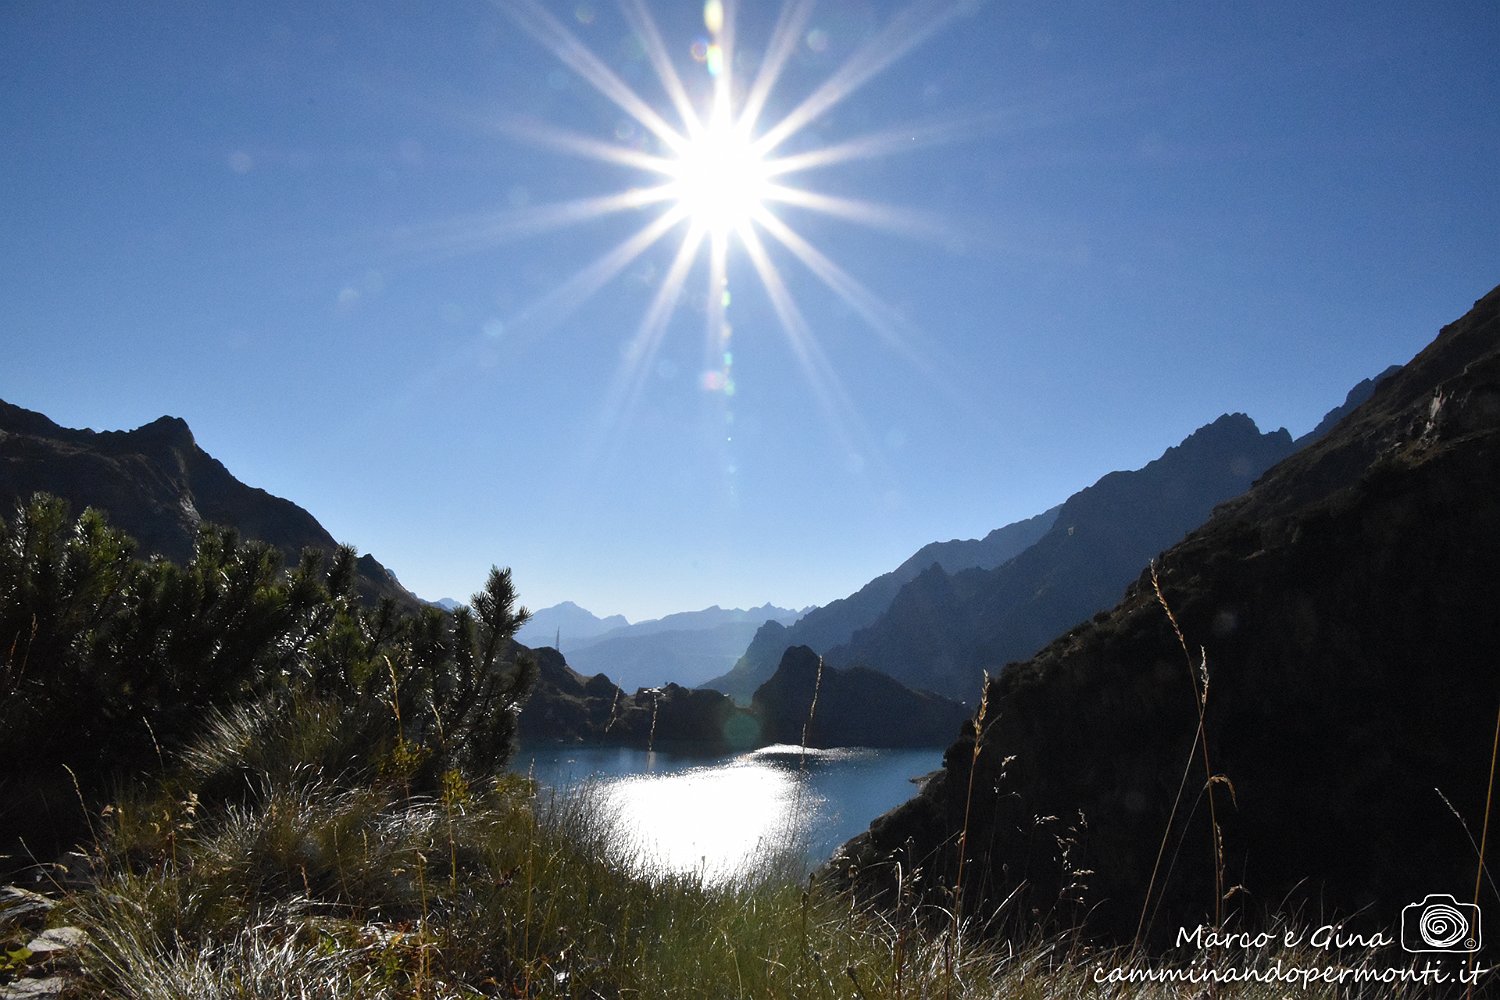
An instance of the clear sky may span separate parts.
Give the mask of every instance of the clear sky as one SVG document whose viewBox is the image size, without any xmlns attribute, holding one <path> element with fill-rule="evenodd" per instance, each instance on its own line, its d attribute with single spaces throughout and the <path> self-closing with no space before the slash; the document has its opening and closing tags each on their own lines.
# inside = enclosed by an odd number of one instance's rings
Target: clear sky
<svg viewBox="0 0 1500 1000">
<path fill-rule="evenodd" d="M 177 414 L 237 477 L 306 506 L 338 537 L 376 555 L 423 597 L 467 596 L 493 563 L 509 566 L 532 608 L 566 600 L 635 619 L 715 604 L 801 606 L 842 597 L 931 540 L 974 536 L 1052 505 L 1112 469 L 1137 467 L 1226 410 L 1302 434 L 1358 380 L 1410 357 L 1500 278 L 1500 5 L 1481 3 L 1160 3 L 837 0 L 729 4 L 722 22 L 699 1 L 110 3 L 9 0 L 0 22 L 0 396 L 71 426 L 114 430 Z M 747 154 L 712 109 L 717 94 L 735 116 L 758 105 Z"/>
</svg>

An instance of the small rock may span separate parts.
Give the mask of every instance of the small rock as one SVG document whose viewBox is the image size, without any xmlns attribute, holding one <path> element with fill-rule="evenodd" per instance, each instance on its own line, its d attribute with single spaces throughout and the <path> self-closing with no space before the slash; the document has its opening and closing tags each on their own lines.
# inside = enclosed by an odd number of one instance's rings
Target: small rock
<svg viewBox="0 0 1500 1000">
<path fill-rule="evenodd" d="M 15 886 L 0 887 L 0 927 L 22 922 L 34 917 L 43 916 L 55 906 L 54 901 L 33 891 Z"/>
<path fill-rule="evenodd" d="M 23 979 L 4 986 L 0 986 L 0 1000 L 53 1000 L 62 996 L 66 981 L 61 977 L 54 976 L 41 979 Z"/>
<path fill-rule="evenodd" d="M 35 955 L 48 955 L 58 952 L 72 950 L 82 946 L 87 940 L 85 932 L 76 927 L 67 926 L 48 929 L 28 943 L 26 947 Z"/>
</svg>

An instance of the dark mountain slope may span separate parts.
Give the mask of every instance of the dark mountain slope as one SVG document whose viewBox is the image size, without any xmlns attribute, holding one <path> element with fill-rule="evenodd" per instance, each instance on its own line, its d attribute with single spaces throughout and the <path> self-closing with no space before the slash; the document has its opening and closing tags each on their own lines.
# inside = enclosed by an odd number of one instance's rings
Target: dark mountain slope
<svg viewBox="0 0 1500 1000">
<path fill-rule="evenodd" d="M 1285 429 L 1262 435 L 1247 415 L 1237 414 L 1219 417 L 1138 471 L 1111 473 L 1064 502 L 1052 527 L 1039 541 L 1003 565 L 991 570 L 969 570 L 951 576 L 936 568 L 904 587 L 881 618 L 826 656 L 836 665 L 860 664 L 882 671 L 911 686 L 931 689 L 955 698 L 976 698 L 982 671 L 1032 653 L 1059 632 L 1110 606 L 1150 559 L 1206 519 L 1216 504 L 1242 493 L 1259 474 L 1292 451 L 1292 439 Z"/>
<path fill-rule="evenodd" d="M 1247 918 L 1307 901 L 1318 921 L 1340 916 L 1393 933 L 1403 907 L 1437 892 L 1472 898 L 1477 855 L 1467 833 L 1440 793 L 1474 832 L 1481 828 L 1500 693 L 1500 626 L 1493 573 L 1500 562 L 1500 289 L 1494 290 L 1320 440 L 1290 457 L 1161 558 L 1161 585 L 1193 653 L 1187 659 L 1145 576 L 1128 591 L 1122 604 L 993 679 L 976 772 L 965 881 L 966 909 L 981 914 L 1024 884 L 1022 905 L 1048 912 L 1077 868 L 1091 870 L 1082 914 L 1096 932 L 1121 940 L 1133 936 L 1186 764 L 1186 797 L 1165 840 L 1176 859 L 1169 878 L 1155 882 L 1159 933 L 1212 918 L 1215 883 L 1198 750 L 1194 682 L 1201 643 L 1208 679 L 1205 726 L 1212 768 L 1234 784 L 1211 786 L 1222 830 L 1228 886 L 1243 886 L 1232 901 Z M 893 851 L 923 867 L 931 884 L 951 884 L 957 865 L 953 848 L 967 812 L 973 744 L 967 738 L 949 748 L 940 777 L 846 848 L 867 890 L 889 892 Z M 1065 824 L 1082 813 L 1088 825 L 1065 863 L 1057 850 L 1038 850 L 1034 816 L 1054 816 Z"/>
<path fill-rule="evenodd" d="M 969 713 L 958 703 L 927 692 L 912 691 L 888 676 L 861 668 L 841 670 L 822 664 L 817 654 L 807 647 L 788 648 L 774 675 L 754 693 L 750 711 L 760 721 L 764 742 L 802 745 L 825 748 L 854 746 L 888 747 L 941 745 L 956 736 Z"/>
<path fill-rule="evenodd" d="M 693 690 L 674 685 L 625 693 L 603 674 L 586 677 L 571 668 L 555 649 L 544 647 L 533 651 L 539 669 L 536 683 L 517 720 L 522 739 L 538 742 L 582 743 L 642 747 L 687 743 L 699 748 L 723 751 L 758 746 L 759 727 L 747 714 L 718 692 Z"/>
<path fill-rule="evenodd" d="M 1349 391 L 1343 403 L 1326 414 L 1315 428 L 1295 440 L 1295 446 L 1299 449 L 1325 436 L 1345 417 L 1371 397 L 1380 383 L 1402 370 L 1400 365 L 1392 365 L 1374 377 L 1362 380 Z"/>
<path fill-rule="evenodd" d="M 1036 542 L 1053 524 L 1059 507 L 994 530 L 983 538 L 929 543 L 894 570 L 875 579 L 850 596 L 812 610 L 790 626 L 768 621 L 755 635 L 748 648 L 729 673 L 703 684 L 744 701 L 775 671 L 787 649 L 801 644 L 823 653 L 850 640 L 856 631 L 871 624 L 888 608 L 901 587 L 935 564 L 951 572 L 970 567 L 998 566 Z"/>
<path fill-rule="evenodd" d="M 143 555 L 159 554 L 174 562 L 185 563 L 191 555 L 199 524 L 207 522 L 233 528 L 244 538 L 269 542 L 293 562 L 305 547 L 332 551 L 338 544 L 311 514 L 289 501 L 242 483 L 197 445 L 187 424 L 179 418 L 165 416 L 136 430 L 99 432 L 62 428 L 43 415 L 0 401 L 0 503 L 7 509 L 36 492 L 47 492 L 66 500 L 76 513 L 92 506 L 108 512 L 111 523 L 136 539 Z M 367 599 L 390 597 L 411 608 L 420 603 L 372 556 L 359 558 L 360 592 Z"/>
</svg>

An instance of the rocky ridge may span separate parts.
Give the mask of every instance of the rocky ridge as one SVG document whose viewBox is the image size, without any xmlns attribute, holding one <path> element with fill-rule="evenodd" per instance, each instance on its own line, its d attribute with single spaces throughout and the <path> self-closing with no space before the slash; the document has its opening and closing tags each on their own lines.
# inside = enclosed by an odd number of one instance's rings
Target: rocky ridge
<svg viewBox="0 0 1500 1000">
<path fill-rule="evenodd" d="M 1111 605 L 1151 558 L 1204 521 L 1216 505 L 1243 492 L 1264 470 L 1293 451 L 1292 437 L 1283 429 L 1263 434 L 1245 414 L 1228 414 L 1204 426 L 1139 470 L 1111 473 L 1066 500 L 1043 537 L 999 567 L 951 573 L 933 565 L 902 588 L 883 615 L 844 644 L 825 653 L 835 666 L 863 665 L 893 676 L 907 685 L 931 689 L 951 697 L 977 701 L 983 672 L 1034 652 L 1059 633 Z"/>
</svg>

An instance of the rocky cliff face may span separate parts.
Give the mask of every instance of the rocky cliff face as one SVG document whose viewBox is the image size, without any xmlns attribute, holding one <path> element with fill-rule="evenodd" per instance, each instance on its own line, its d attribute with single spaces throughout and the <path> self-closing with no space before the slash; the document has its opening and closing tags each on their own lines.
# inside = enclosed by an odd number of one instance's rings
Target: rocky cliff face
<svg viewBox="0 0 1500 1000">
<path fill-rule="evenodd" d="M 1362 380 L 1348 392 L 1343 403 L 1328 412 L 1317 426 L 1294 441 L 1296 448 L 1301 448 L 1324 437 L 1347 416 L 1371 397 L 1379 384 L 1400 371 L 1402 366 L 1392 365 L 1374 377 Z"/>
<path fill-rule="evenodd" d="M 205 522 L 235 528 L 242 537 L 268 542 L 293 562 L 304 548 L 333 550 L 338 543 L 311 514 L 293 503 L 238 481 L 224 466 L 199 447 L 185 421 L 166 416 L 135 430 L 100 432 L 62 428 L 43 415 L 0 400 L 0 503 L 7 508 L 37 492 L 47 492 L 66 500 L 76 513 L 93 506 L 107 512 L 112 523 L 137 540 L 143 556 L 158 554 L 180 564 L 190 559 L 199 524 Z M 384 566 L 367 554 L 358 561 L 361 594 L 367 599 L 390 597 L 411 608 L 419 603 Z"/>
<path fill-rule="evenodd" d="M 1500 617 L 1495 611 L 1495 566 L 1500 563 L 1500 292 L 1497 288 L 1318 441 L 1282 462 L 1160 559 L 1161 588 L 1187 639 L 1184 651 L 1146 576 L 1130 588 L 1123 602 L 992 680 L 976 767 L 972 737 L 951 746 L 941 776 L 847 847 L 836 871 L 857 870 L 857 884 L 877 894 L 893 891 L 893 859 L 924 866 L 929 885 L 954 884 L 959 831 L 970 816 L 964 893 L 968 912 L 992 911 L 1013 893 L 1012 912 L 1049 912 L 1073 895 L 1079 869 L 1088 871 L 1082 904 L 1064 914 L 1115 940 L 1133 937 L 1142 910 L 1157 907 L 1157 932 L 1212 917 L 1216 887 L 1206 796 L 1212 795 L 1223 839 L 1225 886 L 1244 919 L 1308 901 L 1318 920 L 1341 916 L 1391 929 L 1403 907 L 1432 893 L 1472 896 L 1477 855 L 1466 831 L 1482 826 L 1499 695 Z M 1198 745 L 1197 693 L 1208 679 L 1204 727 L 1212 771 L 1227 780 L 1209 785 Z M 1151 882 L 1161 844 L 1174 864 Z M 1053 827 L 1073 828 L 1059 847 Z M 1180 781 L 1187 792 L 1174 815 Z"/>
<path fill-rule="evenodd" d="M 909 686 L 927 688 L 954 698 L 977 700 L 983 670 L 994 672 L 1009 661 L 1032 654 L 1061 631 L 1110 606 L 1151 559 L 1206 519 L 1216 504 L 1242 493 L 1264 470 L 1293 451 L 1293 441 L 1285 429 L 1262 434 L 1247 415 L 1235 414 L 1218 418 L 1137 471 L 1112 473 L 1066 500 L 1049 530 L 1034 544 L 1000 567 L 949 574 L 935 566 L 906 585 L 879 619 L 855 634 L 849 643 L 825 654 L 837 666 L 861 664 L 891 675 Z"/>
</svg>

